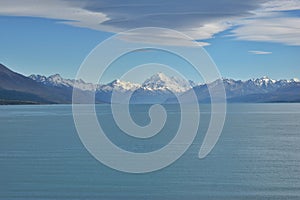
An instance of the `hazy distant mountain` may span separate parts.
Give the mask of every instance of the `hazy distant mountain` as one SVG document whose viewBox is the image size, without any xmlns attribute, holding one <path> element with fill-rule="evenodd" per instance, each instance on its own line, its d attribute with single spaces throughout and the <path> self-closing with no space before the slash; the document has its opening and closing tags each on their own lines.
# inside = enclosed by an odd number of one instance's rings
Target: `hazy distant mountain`
<svg viewBox="0 0 300 200">
<path fill-rule="evenodd" d="M 282 80 L 274 80 L 267 77 L 264 77 L 256 79 L 251 79 L 244 81 L 239 80 L 227 79 L 226 78 L 217 80 L 211 83 L 196 86 L 191 90 L 190 90 L 181 95 L 186 103 L 191 99 L 191 92 L 195 91 L 199 102 L 210 102 L 210 96 L 208 91 L 208 87 L 214 88 L 219 84 L 223 83 L 225 88 L 227 101 L 230 102 L 300 102 L 300 82 L 298 79 Z M 176 99 L 168 99 L 167 102 L 170 103 L 176 102 Z"/>
<path fill-rule="evenodd" d="M 300 102 L 300 82 L 298 79 L 282 80 L 276 80 L 266 77 L 251 79 L 245 81 L 229 79 L 225 78 L 217 80 L 211 83 L 197 85 L 193 82 L 175 77 L 169 77 L 162 73 L 158 73 L 145 80 L 143 84 L 138 84 L 116 80 L 112 81 L 111 83 L 99 85 L 94 85 L 81 80 L 77 81 L 68 79 L 64 79 L 57 75 L 53 75 L 47 78 L 43 76 L 35 75 L 30 76 L 32 79 L 49 86 L 66 87 L 72 88 L 74 86 L 83 90 L 96 91 L 96 98 L 98 101 L 110 103 L 111 101 L 111 96 L 113 89 L 121 97 L 115 100 L 115 103 L 123 103 L 123 98 L 122 97 L 128 93 L 133 93 L 131 99 L 131 103 L 173 103 L 177 102 L 176 95 L 181 95 L 186 102 L 190 101 L 190 96 L 192 91 L 195 91 L 199 102 L 210 102 L 210 97 L 207 86 L 214 87 L 223 82 L 225 89 L 228 102 Z"/>
<path fill-rule="evenodd" d="M 175 77 L 169 77 L 161 73 L 157 73 L 146 80 L 143 84 L 139 84 L 127 82 L 118 79 L 111 82 L 107 84 L 97 84 L 87 83 L 82 80 L 76 80 L 66 79 L 62 78 L 59 74 L 52 75 L 48 77 L 39 75 L 30 75 L 29 78 L 43 84 L 48 86 L 67 87 L 76 87 L 82 90 L 87 90 L 92 91 L 97 90 L 112 91 L 113 89 L 121 91 L 133 91 L 140 88 L 153 91 L 157 90 L 161 91 L 168 90 L 177 93 L 181 93 L 186 91 L 190 89 L 195 85 L 192 81 L 188 81 Z"/>
<path fill-rule="evenodd" d="M 111 98 L 113 90 L 120 98 L 114 100 L 114 103 L 124 103 L 124 99 L 123 97 L 127 94 L 133 93 L 130 103 L 161 103 L 165 101 L 170 98 L 175 97 L 174 94 L 181 94 L 187 91 L 192 88 L 195 84 L 191 81 L 186 81 L 182 79 L 175 77 L 168 77 L 162 73 L 158 73 L 148 78 L 144 83 L 140 84 L 133 83 L 127 82 L 120 80 L 115 80 L 107 84 L 96 84 L 86 83 L 81 80 L 72 80 L 63 78 L 57 74 L 47 77 L 39 75 L 32 75 L 28 76 L 33 80 L 46 86 L 63 88 L 70 89 L 74 87 L 78 88 L 84 91 L 96 92 L 96 100 L 102 102 L 111 103 Z"/>
<path fill-rule="evenodd" d="M 162 73 L 157 73 L 146 80 L 141 84 L 132 83 L 119 80 L 115 80 L 107 84 L 97 84 L 87 83 L 81 80 L 64 79 L 58 74 L 47 77 L 39 75 L 33 75 L 26 77 L 12 71 L 0 64 L 0 104 L 45 103 L 72 103 L 72 91 L 74 86 L 80 90 L 80 102 L 84 103 L 87 96 L 95 93 L 95 103 L 110 103 L 113 90 L 117 97 L 113 103 L 123 103 L 126 96 L 131 94 L 130 103 L 177 103 L 176 95 L 180 95 L 186 102 L 190 102 L 191 92 L 195 91 L 198 102 L 210 102 L 210 96 L 208 90 L 208 86 L 212 88 L 217 86 L 223 82 L 225 89 L 228 102 L 300 102 L 300 82 L 298 79 L 284 80 L 275 80 L 265 77 L 243 81 L 223 78 L 207 84 L 200 84 L 196 85 L 194 82 L 174 77 L 169 77 Z"/>
<path fill-rule="evenodd" d="M 97 89 L 97 85 L 92 84 L 90 83 L 86 83 L 82 80 L 76 80 L 66 79 L 62 78 L 59 74 L 55 74 L 48 77 L 40 75 L 31 75 L 28 77 L 35 81 L 43 84 L 44 85 L 48 86 L 65 87 L 69 88 L 75 86 L 80 89 L 86 91 L 93 91 Z"/>
</svg>

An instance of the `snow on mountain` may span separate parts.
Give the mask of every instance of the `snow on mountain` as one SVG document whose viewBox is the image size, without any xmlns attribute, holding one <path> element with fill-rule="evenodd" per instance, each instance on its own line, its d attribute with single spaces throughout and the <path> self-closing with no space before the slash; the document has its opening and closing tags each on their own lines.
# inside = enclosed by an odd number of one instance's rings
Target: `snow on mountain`
<svg viewBox="0 0 300 200">
<path fill-rule="evenodd" d="M 141 87 L 141 85 L 139 84 L 133 83 L 122 81 L 118 79 L 107 84 L 99 85 L 97 89 L 97 90 L 112 91 L 114 89 L 120 91 L 133 91 Z"/>
<path fill-rule="evenodd" d="M 90 83 L 86 83 L 82 80 L 81 79 L 77 80 L 66 79 L 62 78 L 59 74 L 55 74 L 48 77 L 39 75 L 30 75 L 29 78 L 45 85 L 51 86 L 62 87 L 73 87 L 86 91 L 94 91 L 97 89 L 97 85 Z"/>
<path fill-rule="evenodd" d="M 193 89 L 195 90 L 200 100 L 204 100 L 209 99 L 208 88 L 207 86 L 214 87 L 221 83 L 224 84 L 226 95 L 228 99 L 235 99 L 240 98 L 237 100 L 245 101 L 244 97 L 247 98 L 250 94 L 254 98 L 263 98 L 257 95 L 265 95 L 276 92 L 283 89 L 289 91 L 290 91 L 294 88 L 300 88 L 300 80 L 296 78 L 288 80 L 276 80 L 269 78 L 266 76 L 260 78 L 245 80 L 244 81 L 225 78 L 219 79 L 207 84 L 200 84 L 196 85 L 194 82 L 185 80 L 177 77 L 170 77 L 162 73 L 158 73 L 145 80 L 142 84 L 138 84 L 124 81 L 118 79 L 106 84 L 95 84 L 87 83 L 82 80 L 77 80 L 65 79 L 57 74 L 48 77 L 37 75 L 31 75 L 30 78 L 38 82 L 48 86 L 63 87 L 70 88 L 75 87 L 85 91 L 96 91 L 96 98 L 102 102 L 110 102 L 112 91 L 115 90 L 120 94 L 124 94 L 127 92 L 134 92 L 132 99 L 135 103 L 150 103 L 157 102 L 155 103 L 164 102 L 170 98 L 174 98 L 174 94 L 185 95 L 189 97 L 188 93 Z M 256 99 L 252 99 L 253 102 Z"/>
<path fill-rule="evenodd" d="M 264 91 L 266 92 L 271 90 L 275 90 L 282 87 L 286 86 L 292 83 L 296 83 L 294 84 L 300 83 L 300 80 L 296 78 L 288 80 L 283 79 L 279 80 L 272 79 L 266 76 L 262 76 L 264 77 L 254 79 L 244 80 L 245 81 L 240 80 L 236 80 L 224 78 L 215 81 L 211 83 L 208 83 L 208 85 L 212 86 L 215 84 L 220 84 L 222 81 L 225 87 L 225 88 L 229 89 L 236 88 L 249 89 L 254 90 L 252 91 L 257 92 L 257 90 Z"/>
<path fill-rule="evenodd" d="M 219 85 L 219 84 L 223 84 L 226 92 L 226 97 L 229 102 L 296 102 L 300 101 L 300 81 L 296 78 L 288 80 L 275 80 L 265 76 L 260 78 L 245 80 L 236 80 L 224 78 L 216 80 L 212 82 L 195 86 L 193 89 L 186 92 L 181 95 L 184 102 L 190 102 L 191 96 L 195 91 L 199 102 L 210 102 L 209 88 L 213 88 Z M 171 98 L 166 101 L 169 103 L 174 103 L 176 99 L 175 98 Z M 214 94 L 218 96 L 218 93 Z"/>
<path fill-rule="evenodd" d="M 277 82 L 275 81 L 277 80 L 270 79 L 269 77 L 265 76 L 264 76 L 261 78 L 252 80 L 258 85 L 261 86 L 266 86 L 271 85 Z"/>
<path fill-rule="evenodd" d="M 161 73 L 156 74 L 149 78 L 142 84 L 137 84 L 119 80 L 115 80 L 107 84 L 97 84 L 87 83 L 82 80 L 63 79 L 58 73 L 49 77 L 38 75 L 33 75 L 26 77 L 12 71 L 0 64 L 0 78 L 2 92 L 10 92 L 8 97 L 8 93 L 2 93 L 4 100 L 12 98 L 12 93 L 14 100 L 27 102 L 27 101 L 39 103 L 72 103 L 72 87 L 81 89 L 80 97 L 83 103 L 85 101 L 85 97 L 92 94 L 91 92 L 95 91 L 95 100 L 99 103 L 111 103 L 111 99 L 112 91 L 116 89 L 121 98 L 129 91 L 133 92 L 130 102 L 135 103 L 172 103 L 177 102 L 175 98 L 179 94 L 184 101 L 189 102 L 192 94 L 196 93 L 199 102 L 209 102 L 210 98 L 209 89 L 220 84 L 224 84 L 226 95 L 228 102 L 300 102 L 300 80 L 296 78 L 287 80 L 285 79 L 277 80 L 266 77 L 246 80 L 238 80 L 222 78 L 209 83 L 205 83 L 196 85 L 191 81 L 186 81 L 182 79 L 174 77 L 169 77 Z"/>
<path fill-rule="evenodd" d="M 140 89 L 148 91 L 158 91 L 162 92 L 164 91 L 168 92 L 181 93 L 186 91 L 192 88 L 195 84 L 194 82 L 175 77 L 169 77 L 162 73 L 157 73 L 145 81 L 142 85 L 134 83 L 123 81 L 118 79 L 111 82 L 107 84 L 95 84 L 87 83 L 82 80 L 76 80 L 66 79 L 62 78 L 59 74 L 52 75 L 48 77 L 39 75 L 31 75 L 28 77 L 34 80 L 45 85 L 51 86 L 62 87 L 75 87 L 84 90 L 93 91 L 97 90 L 98 91 L 102 90 L 108 92 L 114 89 L 120 91 L 134 91 Z"/>
<path fill-rule="evenodd" d="M 186 91 L 192 88 L 191 84 L 193 84 L 193 82 L 191 80 L 190 82 L 185 80 L 181 78 L 175 77 L 170 77 L 160 72 L 152 76 L 143 83 L 141 87 L 145 90 L 149 90 L 153 91 L 158 90 L 164 91 L 167 90 L 171 91 L 175 93 L 181 93 Z"/>
<path fill-rule="evenodd" d="M 298 78 L 294 78 L 286 81 L 289 83 L 300 83 L 300 80 Z"/>
</svg>

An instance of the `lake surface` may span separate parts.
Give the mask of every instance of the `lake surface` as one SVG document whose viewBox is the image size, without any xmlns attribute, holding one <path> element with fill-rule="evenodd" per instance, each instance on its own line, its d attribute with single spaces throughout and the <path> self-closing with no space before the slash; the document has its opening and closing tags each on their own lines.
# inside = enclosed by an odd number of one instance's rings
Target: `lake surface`
<svg viewBox="0 0 300 200">
<path fill-rule="evenodd" d="M 133 200 L 137 199 L 186 200 L 232 200 L 239 199 L 243 200 L 266 199 L 278 200 L 291 199 L 300 200 L 300 104 L 229 104 L 226 122 L 221 137 L 212 152 L 203 160 L 198 159 L 198 153 L 206 130 L 210 115 L 208 105 L 202 105 L 200 127 L 199 132 L 192 145 L 184 155 L 174 163 L 166 168 L 155 172 L 144 174 L 128 174 L 111 169 L 105 166 L 91 156 L 81 142 L 75 128 L 70 105 L 12 106 L 0 106 L 0 199 L 6 200 L 15 199 L 86 199 L 94 199 L 107 200 L 116 199 Z M 169 116 L 167 123 L 162 131 L 169 134 L 162 134 L 150 141 L 140 140 L 135 140 L 125 135 L 113 124 L 109 105 L 97 105 L 98 118 L 108 132 L 108 137 L 115 143 L 127 150 L 140 152 L 153 150 L 160 148 L 172 138 L 178 126 L 178 107 L 174 105 L 166 105 Z M 138 123 L 144 125 L 149 122 L 147 109 L 147 105 L 136 105 L 131 109 L 133 118 Z"/>
</svg>

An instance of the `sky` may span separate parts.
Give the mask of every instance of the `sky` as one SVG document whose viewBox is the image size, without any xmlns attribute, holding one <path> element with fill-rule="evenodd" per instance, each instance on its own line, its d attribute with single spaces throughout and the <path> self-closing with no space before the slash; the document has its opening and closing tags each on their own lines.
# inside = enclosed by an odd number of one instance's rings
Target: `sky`
<svg viewBox="0 0 300 200">
<path fill-rule="evenodd" d="M 168 0 L 164 1 L 156 0 L 80 0 L 0 0 L 0 62 L 13 70 L 26 75 L 34 74 L 49 75 L 58 73 L 67 78 L 74 78 L 81 64 L 89 53 L 93 49 L 100 43 L 120 32 L 136 28 L 149 27 L 157 27 L 173 29 L 189 36 L 205 49 L 217 66 L 222 76 L 237 79 L 246 79 L 267 76 L 276 79 L 300 78 L 300 0 L 253 0 L 249 1 L 231 0 L 196 0 L 192 1 Z M 136 56 L 117 63 L 120 65 L 131 65 L 151 62 L 151 58 L 162 57 L 156 52 L 136 52 Z M 190 74 L 191 79 L 197 79 L 189 68 L 184 62 L 180 62 L 170 56 L 155 60 L 164 63 L 164 59 L 170 59 L 164 64 L 175 65 Z M 169 43 L 173 45 L 183 45 L 175 39 L 161 33 L 161 37 L 148 41 L 154 43 Z M 118 73 L 114 70 L 104 81 L 109 81 L 118 77 Z M 136 83 L 145 76 L 136 76 Z M 136 34 L 136 39 L 144 36 Z M 133 38 L 127 38 L 129 42 Z"/>
</svg>

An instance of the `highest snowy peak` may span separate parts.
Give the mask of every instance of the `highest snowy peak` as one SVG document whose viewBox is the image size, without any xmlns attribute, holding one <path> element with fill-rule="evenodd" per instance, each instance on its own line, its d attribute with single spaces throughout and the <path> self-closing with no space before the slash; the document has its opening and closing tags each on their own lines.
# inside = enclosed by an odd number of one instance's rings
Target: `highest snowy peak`
<svg viewBox="0 0 300 200">
<path fill-rule="evenodd" d="M 155 74 L 148 79 L 142 84 L 142 88 L 146 90 L 169 90 L 176 93 L 181 93 L 186 91 L 192 88 L 193 84 L 194 85 L 192 81 L 187 81 L 184 79 L 177 77 L 172 76 L 172 77 L 167 76 L 164 74 L 160 72 L 156 74 Z"/>
</svg>

